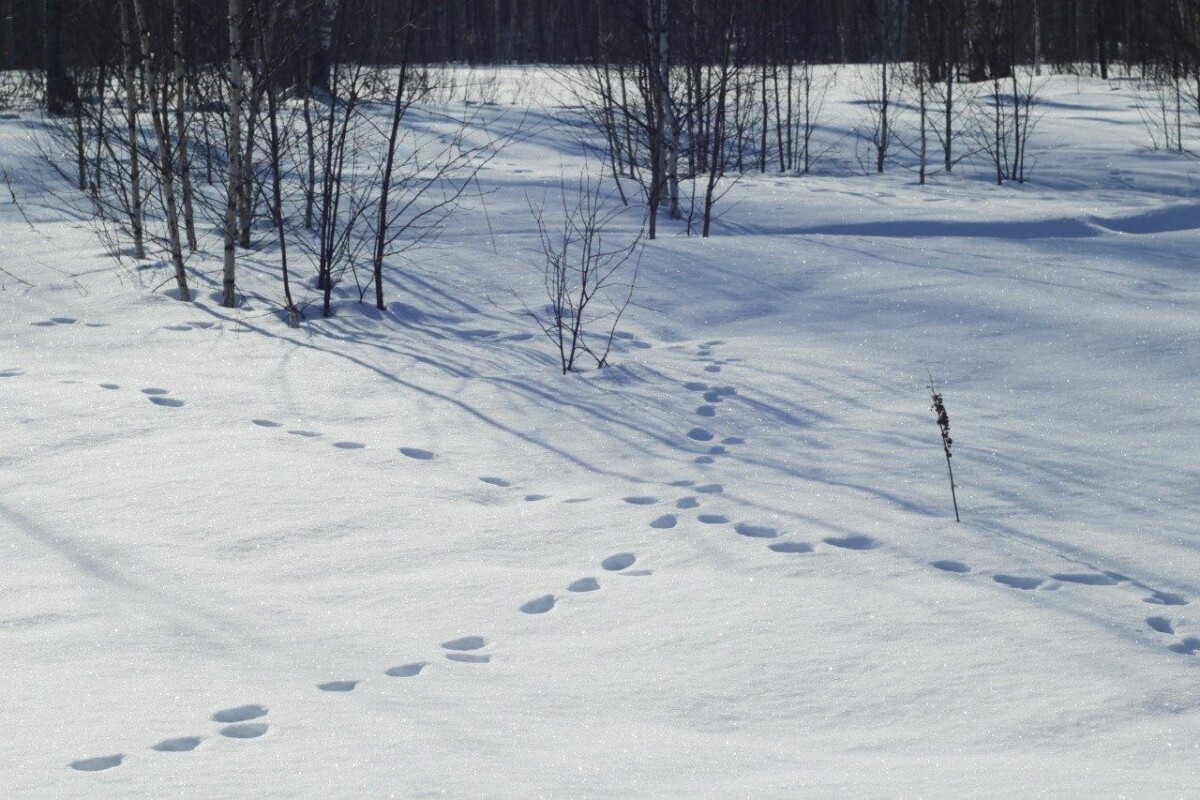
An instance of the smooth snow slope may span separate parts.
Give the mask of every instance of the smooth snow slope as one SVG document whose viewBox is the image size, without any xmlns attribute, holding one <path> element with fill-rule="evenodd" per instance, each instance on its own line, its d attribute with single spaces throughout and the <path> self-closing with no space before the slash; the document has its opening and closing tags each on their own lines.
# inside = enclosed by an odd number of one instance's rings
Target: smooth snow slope
<svg viewBox="0 0 1200 800">
<path fill-rule="evenodd" d="M 882 177 L 748 177 L 730 192 L 714 239 L 684 238 L 669 226 L 642 259 L 642 288 L 609 370 L 564 378 L 510 291 L 536 302 L 535 233 L 525 199 L 577 165 L 575 150 L 549 133 L 505 150 L 485 174 L 487 210 L 465 210 L 437 246 L 395 276 L 389 313 L 368 312 L 344 292 L 335 318 L 288 330 L 265 299 L 279 294 L 267 272 L 246 275 L 248 305 L 230 312 L 210 297 L 185 306 L 152 289 L 170 275 L 163 264 L 118 268 L 62 203 L 20 176 L 36 121 L 5 120 L 0 152 L 29 221 L 0 201 L 0 538 L 6 565 L 0 585 L 0 786 L 5 796 L 510 797 L 691 796 L 726 797 L 1190 797 L 1200 783 L 1200 541 L 1197 514 L 1200 373 L 1197 166 L 1184 158 L 1143 152 L 1129 94 L 1095 81 L 1050 82 L 1033 183 L 995 188 L 980 165 L 921 189 L 903 169 Z M 953 523 L 939 438 L 924 386 L 931 371 L 946 393 L 964 523 Z M 856 107 L 838 97 L 836 124 L 849 128 Z M 215 278 L 215 261 L 192 265 Z"/>
</svg>

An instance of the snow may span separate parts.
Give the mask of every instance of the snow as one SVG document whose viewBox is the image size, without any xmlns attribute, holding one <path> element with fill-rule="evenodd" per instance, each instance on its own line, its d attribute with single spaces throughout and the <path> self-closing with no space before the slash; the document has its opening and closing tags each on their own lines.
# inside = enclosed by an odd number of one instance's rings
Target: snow
<svg viewBox="0 0 1200 800">
<path fill-rule="evenodd" d="M 0 375 L 0 541 L 7 563 L 0 591 L 1 782 L 7 796 L 591 797 L 596 796 L 1190 796 L 1200 779 L 1200 580 L 1200 447 L 1196 162 L 1145 150 L 1129 85 L 1058 77 L 1047 83 L 1031 184 L 994 187 L 981 163 L 918 188 L 912 174 L 746 176 L 722 202 L 713 239 L 688 238 L 668 223 L 643 255 L 639 290 L 608 370 L 562 377 L 552 350 L 511 297 L 537 302 L 536 231 L 525 200 L 577 166 L 578 148 L 552 129 L 510 146 L 482 173 L 486 199 L 461 212 L 437 244 L 392 274 L 389 312 L 363 310 L 351 288 L 337 299 L 338 316 L 289 330 L 274 313 L 275 279 L 261 268 L 244 272 L 249 302 L 224 310 L 211 294 L 219 263 L 195 261 L 209 285 L 187 306 L 156 290 L 170 267 L 117 265 L 30 156 L 38 123 L 29 116 L 0 124 L 0 155 L 29 223 L 6 198 L 0 209 Z M 963 524 L 954 524 L 940 442 L 925 385 L 933 373 L 950 413 Z M 844 94 L 830 98 L 830 129 L 847 130 L 860 110 Z"/>
</svg>

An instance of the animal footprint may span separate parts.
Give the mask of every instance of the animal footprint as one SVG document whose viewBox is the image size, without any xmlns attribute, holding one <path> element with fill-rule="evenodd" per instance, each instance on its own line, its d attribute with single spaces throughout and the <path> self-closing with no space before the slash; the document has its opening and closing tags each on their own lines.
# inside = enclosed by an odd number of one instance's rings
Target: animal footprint
<svg viewBox="0 0 1200 800">
<path fill-rule="evenodd" d="M 1172 623 L 1167 618 L 1159 616 L 1146 618 L 1147 625 L 1153 630 L 1157 632 L 1172 635 L 1175 633 Z"/>
<path fill-rule="evenodd" d="M 828 537 L 824 539 L 825 543 L 839 548 L 860 551 L 875 549 L 879 546 L 878 542 L 871 537 L 860 535 L 845 537 Z"/>
<path fill-rule="evenodd" d="M 704 371 L 708 373 L 717 373 L 721 372 L 721 367 L 715 364 L 710 364 L 704 368 Z"/>
<path fill-rule="evenodd" d="M 251 423 L 257 426 L 267 428 L 276 428 L 281 427 L 281 424 L 267 419 L 252 419 Z"/>
<path fill-rule="evenodd" d="M 1166 648 L 1171 651 L 1186 656 L 1193 656 L 1200 651 L 1200 639 L 1193 636 L 1189 636 L 1181 642 L 1177 642 Z"/>
<path fill-rule="evenodd" d="M 106 770 L 120 765 L 124 758 L 124 754 L 116 754 L 106 756 L 90 758 L 72 761 L 69 766 L 75 770 L 91 772 Z"/>
<path fill-rule="evenodd" d="M 1034 590 L 1041 586 L 1044 582 L 1042 579 L 1033 577 L 1025 577 L 999 574 L 992 577 L 995 582 L 1009 587 L 1022 590 Z"/>
<path fill-rule="evenodd" d="M 13 368 L 0 371 L 0 378 L 4 378 L 17 377 L 25 374 L 23 370 Z"/>
<path fill-rule="evenodd" d="M 672 487 L 680 488 L 685 487 L 691 487 L 695 485 L 697 481 L 689 480 L 676 480 L 678 481 L 673 481 L 668 485 Z"/>
<path fill-rule="evenodd" d="M 521 605 L 519 609 L 522 613 L 529 614 L 541 614 L 546 613 L 553 609 L 557 601 L 554 595 L 548 594 L 529 601 Z"/>
<path fill-rule="evenodd" d="M 729 518 L 727 516 L 719 514 L 700 514 L 697 518 L 700 523 L 707 524 L 724 524 L 729 522 Z"/>
<path fill-rule="evenodd" d="M 768 549 L 778 553 L 791 554 L 800 554 L 813 552 L 813 547 L 809 544 L 805 542 L 793 541 L 787 541 L 783 542 L 778 542 L 768 545 Z"/>
<path fill-rule="evenodd" d="M 540 494 L 528 494 L 523 498 L 527 502 L 535 502 L 549 498 L 548 495 Z"/>
<path fill-rule="evenodd" d="M 694 487 L 694 491 L 703 494 L 717 494 L 723 492 L 723 486 L 720 484 L 706 484 Z"/>
<path fill-rule="evenodd" d="M 931 562 L 931 566 L 943 571 L 962 574 L 971 572 L 971 568 L 965 564 L 961 562 L 950 560 L 938 560 L 940 561 Z"/>
<path fill-rule="evenodd" d="M 703 428 L 696 427 L 687 432 L 687 437 L 695 441 L 706 442 L 711 440 L 714 438 L 711 432 Z"/>
<path fill-rule="evenodd" d="M 689 496 L 677 500 L 675 504 L 676 508 L 681 509 L 690 509 L 698 507 L 700 504 L 698 499 L 694 497 Z"/>
<path fill-rule="evenodd" d="M 482 476 L 478 478 L 483 483 L 502 488 L 507 488 L 512 486 L 511 482 L 505 479 L 498 477 L 486 476 Z"/>
<path fill-rule="evenodd" d="M 735 531 L 740 535 L 752 538 L 776 538 L 780 535 L 776 528 L 765 526 L 757 526 L 744 523 L 738 523 L 735 527 Z"/>
<path fill-rule="evenodd" d="M 1172 652 L 1187 655 L 1194 655 L 1200 652 L 1200 638 L 1194 637 L 1187 637 L 1181 641 L 1168 647 Z"/>
<path fill-rule="evenodd" d="M 698 407 L 695 411 L 696 415 L 702 417 L 716 417 L 716 409 L 714 406 L 705 404 Z"/>
<path fill-rule="evenodd" d="M 699 456 L 693 459 L 693 463 L 704 465 L 712 465 L 715 461 L 714 457 L 710 455 L 702 455 L 704 456 Z"/>
<path fill-rule="evenodd" d="M 231 723 L 244 722 L 265 716 L 269 711 L 266 707 L 256 704 L 248 704 L 218 711 L 212 715 L 212 720 L 219 723 Z"/>
<path fill-rule="evenodd" d="M 1155 590 L 1150 597 L 1144 599 L 1144 602 L 1156 605 L 1168 605 L 1172 606 L 1181 605 L 1187 605 L 1189 601 L 1180 595 L 1172 593 L 1159 591 Z"/>
<path fill-rule="evenodd" d="M 363 443 L 349 441 L 339 441 L 332 444 L 334 448 L 345 450 L 356 450 L 363 449 L 367 446 Z"/>
<path fill-rule="evenodd" d="M 676 527 L 677 523 L 677 517 L 670 514 L 665 514 L 651 521 L 650 526 L 653 529 L 670 529 Z"/>
<path fill-rule="evenodd" d="M 185 401 L 182 400 L 158 396 L 152 396 L 148 398 L 152 403 L 160 406 L 172 408 L 178 408 L 185 405 Z"/>
<path fill-rule="evenodd" d="M 389 668 L 384 671 L 384 674 L 391 677 L 413 677 L 419 675 L 428 662 L 414 662 Z"/>
<path fill-rule="evenodd" d="M 268 725 L 264 723 L 239 723 L 224 727 L 219 730 L 220 735 L 230 738 L 241 739 L 259 738 L 268 731 Z"/>
<path fill-rule="evenodd" d="M 431 460 L 435 458 L 435 454 L 430 451 L 418 448 L 408 447 L 400 447 L 399 452 L 403 455 L 411 459 L 420 460 Z"/>
<path fill-rule="evenodd" d="M 318 689 L 325 692 L 352 692 L 361 681 L 355 680 L 341 680 L 322 683 L 317 686 Z"/>
<path fill-rule="evenodd" d="M 194 750 L 203 742 L 203 737 L 193 736 L 166 739 L 152 746 L 152 749 L 159 752 L 189 752 Z"/>
<path fill-rule="evenodd" d="M 600 589 L 600 585 L 596 579 L 592 577 L 585 577 L 572 582 L 567 588 L 568 591 L 579 593 L 586 592 L 596 591 Z"/>
<path fill-rule="evenodd" d="M 636 556 L 632 553 L 625 552 L 612 555 L 604 559 L 601 563 L 602 568 L 608 571 L 618 571 L 625 570 L 636 562 Z"/>
<path fill-rule="evenodd" d="M 471 651 L 483 648 L 487 643 L 484 637 L 476 635 L 471 635 L 447 641 L 440 645 L 445 649 L 455 651 Z"/>
<path fill-rule="evenodd" d="M 119 385 L 111 383 L 103 383 L 98 385 L 105 390 L 116 390 L 121 389 Z"/>
<path fill-rule="evenodd" d="M 744 444 L 745 441 L 743 437 L 730 436 L 732 437 L 726 437 L 722 440 L 722 444 L 731 446 Z"/>
<path fill-rule="evenodd" d="M 169 390 L 152 387 L 150 388 L 144 388 L 140 391 L 147 396 L 159 396 L 169 394 Z"/>
<path fill-rule="evenodd" d="M 689 391 L 694 391 L 703 392 L 708 391 L 708 385 L 701 382 L 686 382 L 683 387 Z"/>
<path fill-rule="evenodd" d="M 287 431 L 288 434 L 305 438 L 318 438 L 322 436 L 321 433 L 313 431 L 295 429 Z"/>
<path fill-rule="evenodd" d="M 631 496 L 623 498 L 625 503 L 633 505 L 652 505 L 658 503 L 658 498 L 650 496 Z"/>
</svg>

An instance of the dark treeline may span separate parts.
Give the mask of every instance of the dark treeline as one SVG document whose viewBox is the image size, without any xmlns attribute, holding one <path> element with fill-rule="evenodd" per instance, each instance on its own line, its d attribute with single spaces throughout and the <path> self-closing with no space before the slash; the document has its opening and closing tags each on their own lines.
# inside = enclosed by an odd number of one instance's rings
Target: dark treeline
<svg viewBox="0 0 1200 800">
<path fill-rule="evenodd" d="M 1106 72 L 1111 62 L 1142 64 L 1157 61 L 1194 42 L 1200 7 L 1196 0 L 760 0 L 736 4 L 745 47 L 769 42 L 773 57 L 822 63 L 862 63 L 888 56 L 904 62 L 916 54 L 915 32 L 927 14 L 939 28 L 959 30 L 979 69 L 991 58 L 987 52 L 1012 23 L 1028 29 L 1018 58 L 1053 65 L 1091 64 Z M 401 37 L 378 34 L 396 30 L 398 20 L 416 18 L 419 33 L 411 42 L 411 54 L 418 61 L 482 63 L 586 63 L 615 55 L 611 45 L 646 15 L 647 0 L 350 0 L 356 13 L 348 18 L 349 34 L 362 43 L 361 58 L 379 63 L 396 60 Z M 0 0 L 0 67 L 25 69 L 45 67 L 47 58 L 60 58 L 64 64 L 89 64 L 119 49 L 117 0 Z M 190 23 L 188 45 L 201 59 L 223 60 L 227 39 L 221 32 L 228 12 L 226 0 L 195 0 L 186 4 Z M 322 29 L 338 1 L 291 0 L 289 9 L 277 16 L 276 24 L 305 31 L 310 56 L 320 59 Z M 671 35 L 683 35 L 694 21 L 711 15 L 723 5 L 721 0 L 669 0 L 667 17 Z M 880 42 L 879 19 L 894 18 L 893 42 Z M 252 15 L 255 2 L 247 1 L 247 16 Z M 169 5 L 159 0 L 152 7 Z"/>
</svg>

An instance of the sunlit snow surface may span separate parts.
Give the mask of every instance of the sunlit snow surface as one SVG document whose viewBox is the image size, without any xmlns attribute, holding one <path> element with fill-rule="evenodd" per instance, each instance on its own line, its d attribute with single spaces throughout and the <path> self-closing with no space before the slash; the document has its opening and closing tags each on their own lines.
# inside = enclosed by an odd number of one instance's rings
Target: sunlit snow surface
<svg viewBox="0 0 1200 800">
<path fill-rule="evenodd" d="M 171 277 L 161 260 L 117 266 L 34 157 L 39 123 L 29 116 L 0 122 L 0 158 L 29 223 L 5 197 L 0 208 L 0 542 L 5 562 L 0 586 L 0 786 L 5 796 L 599 797 L 1190 796 L 1200 784 L 1200 269 L 1196 262 L 1200 163 L 1148 150 L 1128 85 L 1056 77 L 1045 88 L 1031 184 L 993 187 L 984 164 L 968 162 L 924 188 L 901 166 L 882 177 L 852 175 L 848 139 L 813 177 L 747 176 L 728 193 L 709 241 L 666 222 L 643 256 L 637 305 L 627 312 L 609 370 L 566 378 L 512 293 L 540 303 L 528 198 L 577 175 L 580 152 L 571 135 L 547 130 L 502 152 L 482 175 L 483 191 L 419 260 L 393 271 L 386 314 L 359 305 L 352 282 L 339 289 L 336 317 L 289 331 L 275 314 L 279 285 L 262 266 L 243 271 L 244 308 L 223 310 L 213 298 L 216 258 L 192 260 L 201 300 L 183 306 L 158 287 Z M 939 437 L 925 387 L 932 372 L 950 411 L 963 524 L 954 524 Z M 847 81 L 828 109 L 831 143 L 860 121 Z"/>
</svg>

